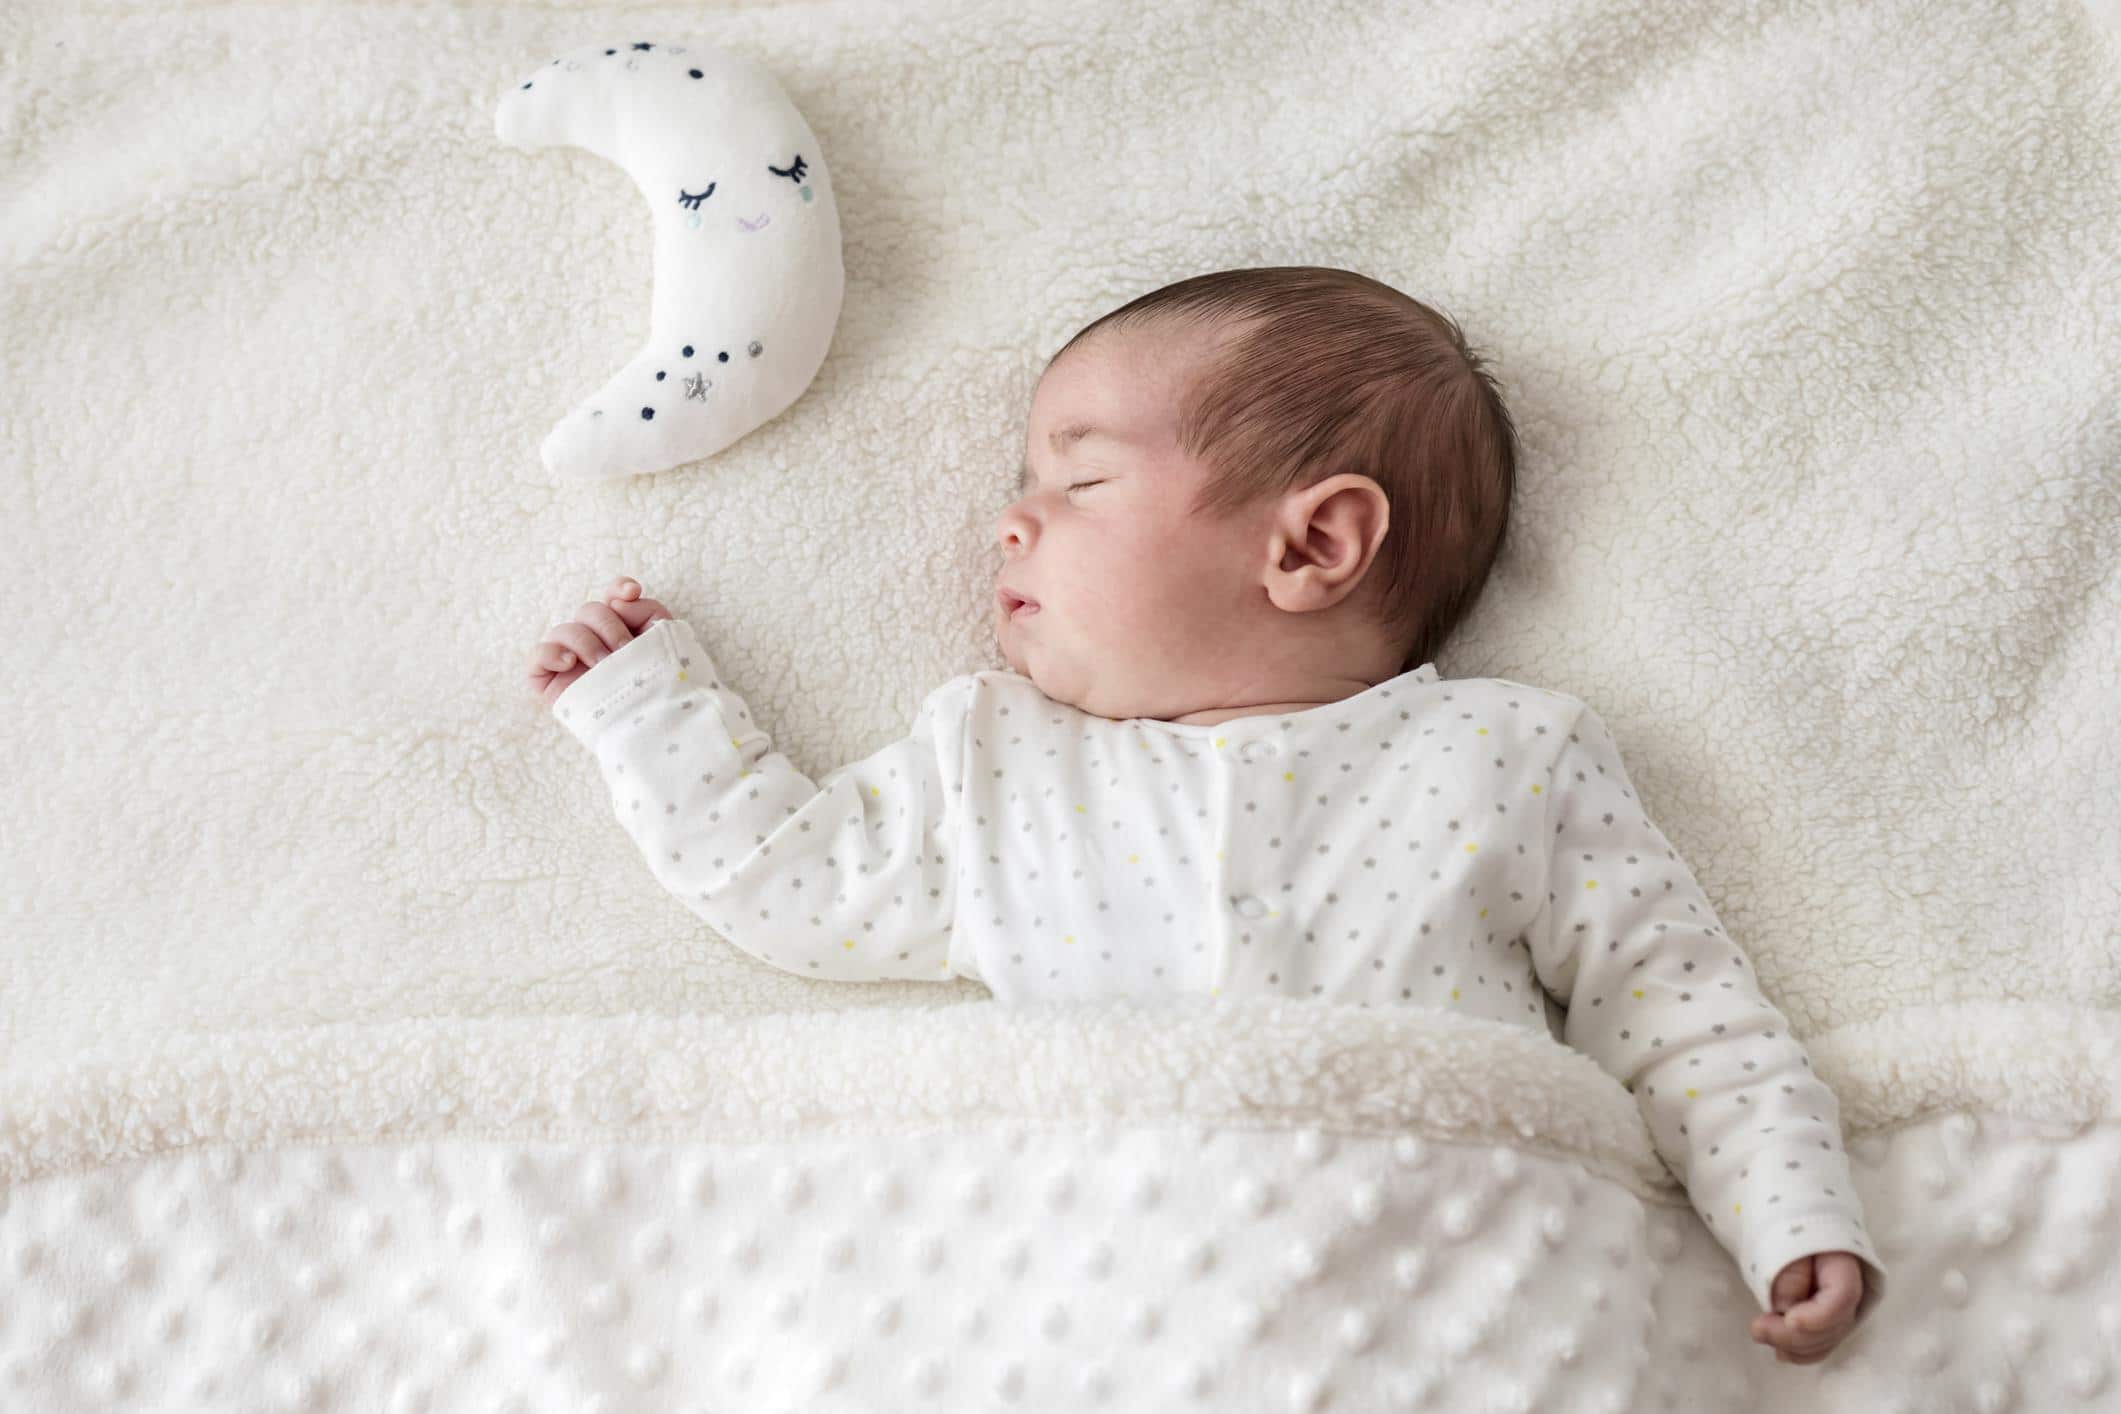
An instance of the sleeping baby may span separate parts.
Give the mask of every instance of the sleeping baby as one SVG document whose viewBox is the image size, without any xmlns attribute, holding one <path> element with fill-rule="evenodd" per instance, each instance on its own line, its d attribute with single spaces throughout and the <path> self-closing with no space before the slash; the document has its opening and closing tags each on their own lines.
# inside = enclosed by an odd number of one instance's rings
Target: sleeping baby
<svg viewBox="0 0 2121 1414">
<path fill-rule="evenodd" d="M 1217 271 L 1156 290 L 1088 324 L 1049 362 L 1033 395 L 1017 498 L 1000 514 L 994 611 L 1004 669 L 962 674 L 928 692 L 906 737 L 811 782 L 770 741 L 687 624 L 623 576 L 533 648 L 529 688 L 595 757 L 620 820 L 660 883 L 719 934 L 771 966 L 824 981 L 977 979 L 1001 1002 L 1154 994 L 1249 995 L 1442 1008 L 1541 1029 L 1590 1056 L 1634 1094 L 1656 1146 L 1761 1305 L 1750 1334 L 1791 1364 L 1823 1360 L 1883 1297 L 1883 1276 L 1842 1151 L 1838 1106 L 1671 843 L 1646 816 L 1603 719 L 1578 697 L 1501 678 L 1444 679 L 1430 659 L 1477 599 L 1503 539 L 1515 477 L 1516 433 L 1493 381 L 1450 318 L 1388 286 L 1345 270 L 1300 267 Z"/>
</svg>

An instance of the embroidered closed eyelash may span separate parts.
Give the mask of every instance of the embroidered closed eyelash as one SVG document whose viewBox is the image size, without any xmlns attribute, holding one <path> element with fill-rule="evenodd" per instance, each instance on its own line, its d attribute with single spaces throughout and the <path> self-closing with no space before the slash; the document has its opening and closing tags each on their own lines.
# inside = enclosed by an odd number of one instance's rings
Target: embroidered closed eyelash
<svg viewBox="0 0 2121 1414">
<path fill-rule="evenodd" d="M 789 169 L 780 169 L 767 164 L 768 170 L 776 175 L 787 177 L 800 185 L 806 178 L 806 162 L 798 153 Z M 689 194 L 680 188 L 680 204 L 688 209 L 697 210 L 703 201 L 714 193 L 718 183 L 712 182 L 701 194 Z"/>
</svg>

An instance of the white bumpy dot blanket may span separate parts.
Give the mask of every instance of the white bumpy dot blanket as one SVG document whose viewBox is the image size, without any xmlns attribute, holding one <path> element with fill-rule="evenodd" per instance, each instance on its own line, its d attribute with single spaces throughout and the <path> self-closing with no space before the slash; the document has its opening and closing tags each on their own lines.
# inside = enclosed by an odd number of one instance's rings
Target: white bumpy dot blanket
<svg viewBox="0 0 2121 1414">
<path fill-rule="evenodd" d="M 1804 1409 L 1816 1407 L 1820 1370 L 1777 1365 L 1743 1334 L 1756 1309 L 1732 1265 L 1658 1161 L 1630 1096 L 1585 1057 L 1522 1027 L 1419 1010 L 1251 1000 L 999 1006 L 721 1019 L 397 1024 L 219 1036 L 124 1065 L 83 1065 L 7 1097 L 0 1255 L 11 1278 L 0 1385 L 43 1410 L 281 1401 L 330 1408 L 745 1408 L 1223 1408 Z M 2121 1132 L 2069 1119 L 2114 1097 L 2023 1087 L 2024 1117 L 1949 1113 L 1857 1139 L 1850 1157 L 1898 1291 L 1845 1342 L 1828 1376 L 1836 1408 L 1919 1410 L 1956 1368 L 1975 1391 L 2038 1390 L 2037 1408 L 2102 1408 L 2121 1316 Z M 1843 1085 L 1949 1083 L 1953 1066 L 1902 1058 L 1909 1038 L 1884 1031 L 1821 1063 Z M 2064 1032 L 2009 1035 L 2031 1076 L 2077 1059 L 2112 1084 L 2117 1034 Z M 2049 1356 L 2034 1368 L 1989 1363 L 1994 1341 Z"/>
</svg>

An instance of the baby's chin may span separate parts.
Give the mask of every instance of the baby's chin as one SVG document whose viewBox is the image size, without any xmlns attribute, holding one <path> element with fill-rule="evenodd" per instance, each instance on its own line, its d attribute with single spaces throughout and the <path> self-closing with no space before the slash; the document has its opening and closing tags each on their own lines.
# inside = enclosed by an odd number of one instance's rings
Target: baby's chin
<svg viewBox="0 0 2121 1414">
<path fill-rule="evenodd" d="M 1003 646 L 1002 653 L 1006 664 L 1014 672 L 1029 679 L 1050 697 L 1052 695 L 1046 684 L 1040 681 L 1039 674 L 1031 665 L 1020 647 Z"/>
<path fill-rule="evenodd" d="M 1081 684 L 1071 685 L 1058 679 L 1051 669 L 1050 655 L 1043 652 L 1034 653 L 1034 645 L 1022 634 L 1005 627 L 999 637 L 1005 661 L 1012 670 L 1027 678 L 1050 700 L 1088 714 L 1118 721 L 1145 714 L 1140 711 L 1128 711 L 1122 703 L 1119 710 L 1106 706 L 1093 705 Z"/>
<path fill-rule="evenodd" d="M 1039 675 L 1031 665 L 1030 656 L 1031 644 L 1023 621 L 1002 620 L 997 626 L 997 643 L 1008 666 L 1013 670 L 1039 684 L 1042 690 L 1048 690 L 1046 684 L 1039 681 Z"/>
<path fill-rule="evenodd" d="M 1033 659 L 1028 647 L 1019 638 L 1012 643 L 1006 631 L 1003 636 L 1003 658 L 1011 670 L 1028 679 L 1050 700 L 1067 705 L 1081 707 L 1071 697 L 1064 686 L 1054 681 Z"/>
</svg>

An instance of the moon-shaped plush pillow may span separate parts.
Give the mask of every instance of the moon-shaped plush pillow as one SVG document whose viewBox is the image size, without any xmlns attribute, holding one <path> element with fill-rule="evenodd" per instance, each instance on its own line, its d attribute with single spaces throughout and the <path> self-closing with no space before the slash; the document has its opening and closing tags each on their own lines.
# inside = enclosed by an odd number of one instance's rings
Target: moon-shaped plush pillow
<svg viewBox="0 0 2121 1414">
<path fill-rule="evenodd" d="M 523 150 L 576 145 L 622 166 L 649 201 L 654 223 L 651 332 L 639 355 L 550 431 L 539 448 L 544 466 L 558 478 L 613 478 L 658 471 L 712 455 L 787 409 L 809 385 L 825 357 L 843 301 L 844 273 L 836 203 L 822 151 L 812 130 L 772 75 L 747 59 L 707 45 L 631 41 L 583 48 L 550 61 L 501 98 L 494 121 L 500 141 Z"/>
</svg>

